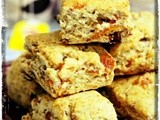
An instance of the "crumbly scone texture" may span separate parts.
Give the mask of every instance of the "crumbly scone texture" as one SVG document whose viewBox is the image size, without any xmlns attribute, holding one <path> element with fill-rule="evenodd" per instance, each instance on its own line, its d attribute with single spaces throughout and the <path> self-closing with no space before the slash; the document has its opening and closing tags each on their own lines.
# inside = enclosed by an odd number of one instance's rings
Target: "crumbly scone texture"
<svg viewBox="0 0 160 120">
<path fill-rule="evenodd" d="M 100 46 L 90 45 L 68 45 L 56 44 L 52 41 L 47 39 L 34 39 L 34 35 L 33 35 L 26 37 L 26 41 L 25 48 L 32 52 L 34 58 L 31 63 L 31 67 L 36 77 L 37 82 L 50 94 L 54 97 L 56 98 L 57 97 L 75 93 L 91 89 L 96 89 L 100 87 L 108 85 L 112 82 L 114 75 L 115 62 L 113 58 L 104 48 Z M 38 35 L 41 36 L 41 34 Z"/>
<path fill-rule="evenodd" d="M 153 13 L 145 11 L 140 11 L 142 12 L 132 12 L 131 15 L 132 13 L 132 17 L 135 27 L 138 28 L 142 33 L 143 31 L 144 37 L 146 40 L 150 40 L 155 39 L 156 29 L 156 22 L 158 21 L 155 21 L 155 17 Z"/>
<path fill-rule="evenodd" d="M 127 43 L 117 44 L 113 47 L 111 48 L 110 53 L 115 59 L 116 60 L 115 75 L 131 75 L 141 73 L 148 71 L 151 71 L 155 69 L 156 68 L 155 61 L 156 56 L 155 49 L 155 42 L 153 41 L 133 41 L 135 42 Z"/>
<path fill-rule="evenodd" d="M 155 120 L 156 118 L 156 99 L 157 101 L 156 92 L 156 74 L 153 72 L 150 73 L 148 72 L 141 75 L 137 75 L 129 77 L 123 78 L 118 78 L 114 80 L 111 86 L 108 86 L 110 90 L 110 99 L 114 106 L 117 112 L 121 114 L 121 116 L 125 117 L 128 116 L 132 118 L 134 120 Z"/>
<path fill-rule="evenodd" d="M 155 60 L 156 56 L 155 55 L 156 45 L 154 33 L 154 26 L 150 26 L 153 25 L 154 25 L 154 17 L 152 13 L 148 12 L 141 12 L 139 13 L 132 13 L 132 20 L 134 24 L 134 25 L 133 29 L 130 29 L 130 35 L 125 36 L 122 38 L 122 42 L 112 46 L 113 47 L 110 47 L 109 53 L 115 58 L 116 62 L 115 75 L 129 75 L 136 74 L 144 72 L 149 71 L 156 69 Z M 143 24 L 143 23 L 146 18 L 149 23 Z"/>
<path fill-rule="evenodd" d="M 153 13 L 145 11 L 140 11 L 142 12 L 131 12 L 130 16 L 128 20 L 128 26 L 130 27 L 127 27 L 128 31 L 127 35 L 126 32 L 122 33 L 121 38 L 121 42 L 123 43 L 137 41 L 141 40 L 144 41 L 148 41 L 155 40 L 156 38 L 156 21 L 155 17 L 156 17 Z"/>
<path fill-rule="evenodd" d="M 129 1 L 127 0 L 77 0 L 63 0 L 61 6 L 61 11 L 59 17 L 60 21 L 61 33 L 62 38 L 61 41 L 66 44 L 88 43 L 91 42 L 110 42 L 115 39 L 119 39 L 120 41 L 121 32 L 126 30 L 128 18 L 130 14 L 130 8 Z"/>
<path fill-rule="evenodd" d="M 54 99 L 52 98 L 48 95 L 41 96 L 37 98 L 33 99 L 32 104 L 33 111 L 31 113 L 24 116 L 22 116 L 22 120 L 45 120 L 43 119 L 50 120 L 117 120 L 117 116 L 114 108 L 112 104 L 109 100 L 98 93 L 99 92 L 93 91 L 86 91 L 88 92 L 84 92 L 72 95 L 65 97 Z"/>
<path fill-rule="evenodd" d="M 27 108 L 30 107 L 31 103 L 31 100 L 35 97 L 36 97 L 40 88 L 36 83 L 34 78 L 33 75 L 31 76 L 26 73 L 25 72 L 23 69 L 24 66 L 26 70 L 28 66 L 29 61 L 30 62 L 28 58 L 32 57 L 31 56 L 31 54 L 27 52 L 26 52 L 15 60 L 11 65 L 7 74 L 6 82 L 7 88 L 7 92 L 10 98 L 12 99 L 20 105 Z"/>
</svg>

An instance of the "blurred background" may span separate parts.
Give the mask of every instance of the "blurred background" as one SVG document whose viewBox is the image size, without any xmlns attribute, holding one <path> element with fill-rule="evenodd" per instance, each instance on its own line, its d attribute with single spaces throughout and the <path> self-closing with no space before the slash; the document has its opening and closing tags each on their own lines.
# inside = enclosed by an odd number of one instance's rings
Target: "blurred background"
<svg viewBox="0 0 160 120">
<path fill-rule="evenodd" d="M 4 43 L 3 43 L 5 47 L 3 49 L 4 59 L 5 63 L 9 63 L 13 60 L 17 58 L 24 50 L 23 46 L 24 44 L 24 37 L 30 34 L 40 33 L 44 33 L 57 30 L 58 28 L 59 30 L 59 25 L 55 19 L 56 16 L 59 12 L 59 6 L 60 1 L 58 0 L 6 0 L 4 1 L 5 7 L 5 16 L 6 20 L 4 21 L 5 23 L 5 27 L 4 25 L 5 30 L 3 30 Z"/>
<path fill-rule="evenodd" d="M 57 30 L 59 29 L 59 25 L 55 18 L 57 17 L 55 16 L 59 13 L 60 7 L 60 0 L 6 0 L 4 1 L 5 7 L 5 18 L 6 18 L 4 27 L 3 31 L 4 45 L 3 49 L 4 59 L 5 63 L 9 63 L 13 60 L 17 58 L 24 50 L 23 46 L 24 44 L 24 39 L 26 35 L 38 33 L 44 33 Z M 154 13 L 155 11 L 156 5 L 154 0 L 130 0 L 131 6 L 131 11 L 150 11 Z"/>
</svg>

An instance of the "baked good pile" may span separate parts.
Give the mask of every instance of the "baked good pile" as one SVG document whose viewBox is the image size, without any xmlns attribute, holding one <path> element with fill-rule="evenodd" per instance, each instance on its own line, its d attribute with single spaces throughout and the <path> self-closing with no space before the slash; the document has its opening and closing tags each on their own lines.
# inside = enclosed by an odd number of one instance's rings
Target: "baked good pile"
<svg viewBox="0 0 160 120">
<path fill-rule="evenodd" d="M 29 112 L 20 119 L 25 120 L 117 120 L 121 118 L 137 120 L 156 120 L 156 104 L 157 98 L 156 89 L 156 54 L 155 17 L 152 13 L 144 11 L 136 12 L 130 11 L 130 5 L 129 0 L 61 0 L 61 10 L 59 16 L 60 30 L 47 33 L 30 35 L 25 38 L 25 46 L 26 51 L 13 62 L 7 74 L 6 85 L 7 83 L 9 97 L 22 106 L 29 109 Z M 100 92 L 98 89 L 104 89 Z"/>
</svg>

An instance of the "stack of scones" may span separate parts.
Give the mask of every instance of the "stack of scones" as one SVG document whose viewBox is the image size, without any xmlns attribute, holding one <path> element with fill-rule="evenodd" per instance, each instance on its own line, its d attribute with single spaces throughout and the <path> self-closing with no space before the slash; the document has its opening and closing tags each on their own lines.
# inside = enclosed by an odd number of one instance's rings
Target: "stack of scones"
<svg viewBox="0 0 160 120">
<path fill-rule="evenodd" d="M 157 99 L 156 76 L 156 55 L 155 18 L 152 13 L 143 11 L 139 12 L 130 12 L 130 0 L 61 0 L 61 10 L 59 16 L 60 30 L 47 33 L 30 35 L 26 37 L 24 48 L 27 50 L 13 62 L 7 74 L 6 85 L 7 83 L 7 92 L 9 97 L 23 107 L 27 108 L 29 111 L 20 119 L 25 120 L 117 120 L 120 118 L 126 118 L 129 120 L 156 120 L 156 103 Z M 103 94 L 98 90 L 103 88 Z"/>
</svg>

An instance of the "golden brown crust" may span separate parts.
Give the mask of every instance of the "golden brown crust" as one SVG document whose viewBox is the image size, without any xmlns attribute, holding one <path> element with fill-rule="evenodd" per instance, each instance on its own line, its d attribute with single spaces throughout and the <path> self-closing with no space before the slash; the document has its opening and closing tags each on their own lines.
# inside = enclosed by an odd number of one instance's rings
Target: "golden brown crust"
<svg viewBox="0 0 160 120">
<path fill-rule="evenodd" d="M 122 36 L 122 42 L 118 44 L 111 46 L 110 52 L 109 52 L 115 59 L 117 64 L 115 70 L 115 74 L 118 75 L 130 75 L 142 73 L 149 71 L 155 70 L 156 68 L 155 61 L 156 55 L 156 41 L 154 29 L 154 17 L 152 13 L 148 12 L 141 12 L 137 13 L 132 13 L 132 21 L 134 25 L 132 29 L 129 30 L 130 34 Z M 146 24 L 143 24 L 143 23 L 145 19 L 147 19 Z"/>
<path fill-rule="evenodd" d="M 108 99 L 100 95 L 98 92 L 94 91 L 88 91 L 86 92 L 78 93 L 70 96 L 58 98 L 54 100 L 54 99 L 47 95 L 42 96 L 37 98 L 32 101 L 32 106 L 33 110 L 30 115 L 28 114 L 27 113 L 26 117 L 21 117 L 25 119 L 23 119 L 21 120 L 26 120 L 27 115 L 29 119 L 30 116 L 31 119 L 38 120 L 42 120 L 47 119 L 47 120 L 51 119 L 56 120 L 67 120 L 65 119 L 72 120 L 90 120 L 88 119 L 95 120 L 117 120 L 116 112 L 115 111 L 112 104 Z"/>
<path fill-rule="evenodd" d="M 16 59 L 11 65 L 7 74 L 6 82 L 7 86 L 7 92 L 10 98 L 12 99 L 20 105 L 27 108 L 30 107 L 30 103 L 32 99 L 36 96 L 37 96 L 39 90 L 40 92 L 41 90 L 41 89 L 35 82 L 35 76 L 28 71 L 29 64 L 31 55 L 30 53 L 26 52 Z"/>
<path fill-rule="evenodd" d="M 31 51 L 34 57 L 34 60 L 33 60 L 31 65 L 37 79 L 37 81 L 48 93 L 52 95 L 52 97 L 57 97 L 75 93 L 91 89 L 96 89 L 111 83 L 113 79 L 114 75 L 114 72 L 115 62 L 113 58 L 103 47 L 94 45 L 71 45 L 55 44 L 54 41 L 54 36 L 57 40 L 57 36 L 52 35 L 52 41 L 51 38 L 47 39 L 46 38 L 50 37 L 49 34 L 44 34 L 49 37 L 43 37 L 43 39 L 40 38 L 41 34 L 39 34 L 39 37 L 37 37 L 38 35 L 34 35 L 26 37 L 26 43 L 25 45 L 27 49 Z M 35 37 L 36 37 L 40 39 L 35 39 Z"/>
<path fill-rule="evenodd" d="M 125 117 L 128 116 L 132 117 L 132 119 L 137 120 L 155 120 L 156 118 L 156 110 L 155 105 L 156 99 L 155 94 L 156 96 L 156 88 L 155 84 L 156 80 L 156 74 L 153 72 L 149 73 L 145 73 L 141 75 L 137 75 L 129 77 L 118 78 L 114 80 L 111 86 L 108 86 L 110 90 L 110 96 L 111 100 L 113 103 L 117 112 L 121 114 L 121 116 Z"/>
<path fill-rule="evenodd" d="M 155 42 L 153 41 L 136 41 L 134 42 L 118 44 L 112 47 L 109 53 L 115 58 L 116 62 L 115 75 L 130 75 L 142 73 L 148 71 L 154 71 L 152 70 L 156 69 L 155 62 Z"/>
<path fill-rule="evenodd" d="M 93 1 L 95 0 L 81 0 L 76 1 L 74 0 L 63 0 L 62 3 L 61 8 L 60 17 L 61 34 L 62 38 L 61 42 L 63 42 L 67 44 L 78 44 L 82 43 L 99 42 L 112 42 L 112 38 L 113 39 L 117 36 L 113 34 L 118 33 L 120 36 L 122 31 L 126 31 L 126 26 L 127 28 L 126 22 L 128 18 L 130 13 L 130 9 L 129 2 L 128 0 L 108 0 L 110 1 L 99 0 Z M 117 39 L 121 40 L 119 39 L 121 38 L 115 38 Z"/>
</svg>

